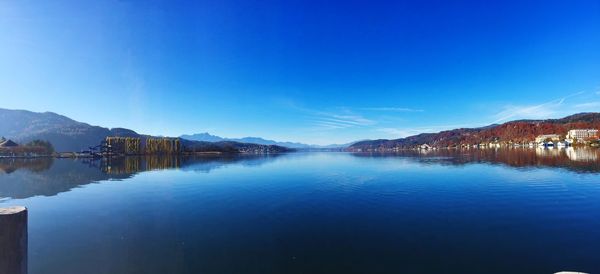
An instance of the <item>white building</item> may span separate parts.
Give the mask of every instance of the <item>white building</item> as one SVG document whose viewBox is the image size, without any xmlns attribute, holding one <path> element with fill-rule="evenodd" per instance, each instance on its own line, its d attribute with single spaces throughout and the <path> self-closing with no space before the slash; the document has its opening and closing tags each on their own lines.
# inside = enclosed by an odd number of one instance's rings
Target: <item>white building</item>
<svg viewBox="0 0 600 274">
<path fill-rule="evenodd" d="M 569 130 L 567 135 L 567 139 L 580 140 L 582 140 L 590 138 L 597 138 L 598 136 L 598 130 L 596 129 L 575 129 L 573 130 Z"/>
<path fill-rule="evenodd" d="M 548 134 L 544 135 L 540 135 L 535 138 L 535 142 L 538 143 L 540 143 L 545 141 L 549 139 L 549 140 L 554 141 L 559 141 L 560 139 L 560 135 L 556 134 Z"/>
</svg>

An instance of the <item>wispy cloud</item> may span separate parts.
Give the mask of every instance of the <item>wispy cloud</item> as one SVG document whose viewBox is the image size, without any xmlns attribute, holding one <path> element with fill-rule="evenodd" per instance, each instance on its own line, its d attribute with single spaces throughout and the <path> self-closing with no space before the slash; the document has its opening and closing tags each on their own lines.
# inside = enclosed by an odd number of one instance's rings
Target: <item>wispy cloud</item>
<svg viewBox="0 0 600 274">
<path fill-rule="evenodd" d="M 402 128 L 378 128 L 377 131 L 385 133 L 395 138 L 402 138 L 410 136 L 417 135 L 423 133 L 434 133 L 446 130 L 454 129 L 459 128 L 467 128 L 476 127 L 480 125 L 468 124 L 453 124 L 451 125 L 436 125 L 420 127 Z"/>
<path fill-rule="evenodd" d="M 507 106 L 501 111 L 494 115 L 494 123 L 498 123 L 506 121 L 520 118 L 535 119 L 544 119 L 555 116 L 564 112 L 564 108 L 561 108 L 566 100 L 569 98 L 582 94 L 584 92 L 579 92 L 567 96 L 550 101 L 535 105 L 517 106 L 511 105 Z"/>
<path fill-rule="evenodd" d="M 376 130 L 387 134 L 394 137 L 395 138 L 401 138 L 419 134 L 423 132 L 422 131 L 418 129 L 410 128 L 406 129 L 398 128 L 380 128 Z"/>
<path fill-rule="evenodd" d="M 376 121 L 369 119 L 346 108 L 326 111 L 317 110 L 300 107 L 294 105 L 293 108 L 304 113 L 310 122 L 316 127 L 311 130 L 321 130 L 342 129 L 356 127 L 364 127 L 376 124 Z"/>
<path fill-rule="evenodd" d="M 360 108 L 360 110 L 371 111 L 378 111 L 397 112 L 422 112 L 425 110 L 419 109 L 410 108 L 400 107 L 363 107 L 365 108 Z"/>
<path fill-rule="evenodd" d="M 316 111 L 312 113 L 311 118 L 317 126 L 330 129 L 337 129 L 355 127 L 359 127 L 372 125 L 376 123 L 375 121 L 368 119 L 360 115 L 354 114 L 340 114 L 324 112 Z"/>
<path fill-rule="evenodd" d="M 576 108 L 580 110 L 584 110 L 597 111 L 600 109 L 600 101 L 597 101 L 593 102 L 583 103 L 575 105 L 575 109 Z"/>
</svg>

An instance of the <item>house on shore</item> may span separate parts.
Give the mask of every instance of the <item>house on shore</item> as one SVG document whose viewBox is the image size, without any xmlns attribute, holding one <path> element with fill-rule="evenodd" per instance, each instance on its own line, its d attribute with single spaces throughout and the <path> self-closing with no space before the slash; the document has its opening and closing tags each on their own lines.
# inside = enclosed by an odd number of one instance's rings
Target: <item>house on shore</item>
<svg viewBox="0 0 600 274">
<path fill-rule="evenodd" d="M 423 144 L 419 146 L 420 149 L 427 150 L 428 150 L 433 148 L 429 145 L 427 144 Z"/>
<path fill-rule="evenodd" d="M 561 137 L 560 135 L 556 134 L 547 134 L 543 135 L 540 135 L 535 138 L 535 142 L 539 144 L 545 142 L 546 140 L 550 140 L 552 142 L 556 142 L 560 141 Z"/>
<path fill-rule="evenodd" d="M 576 129 L 572 130 L 569 130 L 567 134 L 567 139 L 577 140 L 581 141 L 592 138 L 598 138 L 598 130 L 596 129 Z"/>
<path fill-rule="evenodd" d="M 0 142 L 0 156 L 9 157 L 30 157 L 45 156 L 49 155 L 53 152 L 47 147 L 43 146 L 38 143 L 32 142 L 24 145 L 20 145 L 17 143 L 9 139 L 2 139 Z"/>
<path fill-rule="evenodd" d="M 9 139 L 2 139 L 4 140 L 0 140 L 0 148 L 13 148 L 19 146 L 18 144 Z"/>
</svg>

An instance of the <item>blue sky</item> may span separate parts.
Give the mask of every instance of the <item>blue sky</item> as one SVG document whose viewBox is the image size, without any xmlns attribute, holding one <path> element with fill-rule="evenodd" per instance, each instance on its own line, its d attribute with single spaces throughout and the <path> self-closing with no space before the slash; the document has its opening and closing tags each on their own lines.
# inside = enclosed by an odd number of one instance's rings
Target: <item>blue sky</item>
<svg viewBox="0 0 600 274">
<path fill-rule="evenodd" d="M 226 137 L 258 136 L 278 140 L 320 144 L 341 143 L 363 139 L 392 138 L 459 127 L 472 127 L 524 118 L 553 118 L 584 111 L 600 111 L 600 1 L 420 1 L 193 1 L 61 1 L 0 0 L 0 107 L 55 112 L 95 125 L 130 128 L 142 133 L 176 136 L 187 133 L 207 132 Z"/>
</svg>

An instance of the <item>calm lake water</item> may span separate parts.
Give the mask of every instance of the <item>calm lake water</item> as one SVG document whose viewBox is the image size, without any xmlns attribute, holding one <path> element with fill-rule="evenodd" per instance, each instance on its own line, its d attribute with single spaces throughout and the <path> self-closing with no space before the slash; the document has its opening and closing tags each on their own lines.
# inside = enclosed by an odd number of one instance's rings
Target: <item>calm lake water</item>
<svg viewBox="0 0 600 274">
<path fill-rule="evenodd" d="M 393 154 L 307 153 L 261 156 L 176 158 L 160 157 L 114 159 L 109 162 L 62 159 L 10 160 L 0 158 L 0 206 L 23 205 L 29 207 L 29 273 L 385 273 L 552 273 L 563 270 L 575 270 L 594 273 L 600 272 L 600 150 L 571 150 L 513 149 L 507 150 L 438 151 L 427 153 L 410 151 Z"/>
</svg>

